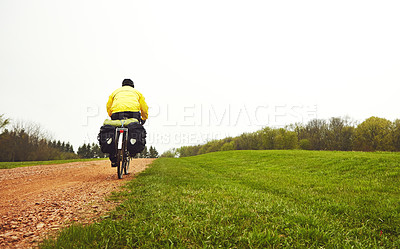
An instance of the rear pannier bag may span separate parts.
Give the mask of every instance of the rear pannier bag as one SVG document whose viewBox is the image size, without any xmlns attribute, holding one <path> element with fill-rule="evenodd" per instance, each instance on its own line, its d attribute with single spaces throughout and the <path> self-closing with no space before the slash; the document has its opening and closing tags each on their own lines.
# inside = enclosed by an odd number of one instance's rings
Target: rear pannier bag
<svg viewBox="0 0 400 249">
<path fill-rule="evenodd" d="M 145 128 L 140 123 L 136 122 L 135 123 L 131 123 L 127 125 L 128 131 L 128 150 L 131 156 L 135 156 L 138 153 L 142 152 L 145 147 L 146 143 L 146 133 L 147 135 Z"/>
<path fill-rule="evenodd" d="M 100 127 L 100 132 L 98 135 L 98 141 L 102 152 L 105 153 L 115 153 L 115 133 L 116 127 L 115 127 L 111 125 L 104 125 Z"/>
</svg>

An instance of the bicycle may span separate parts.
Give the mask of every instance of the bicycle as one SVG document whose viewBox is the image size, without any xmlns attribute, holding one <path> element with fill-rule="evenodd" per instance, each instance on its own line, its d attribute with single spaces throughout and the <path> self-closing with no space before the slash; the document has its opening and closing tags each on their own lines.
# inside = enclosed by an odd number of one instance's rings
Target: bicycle
<svg viewBox="0 0 400 249">
<path fill-rule="evenodd" d="M 116 160 L 117 168 L 117 174 L 119 179 L 122 179 L 123 174 L 127 175 L 129 172 L 130 159 L 131 159 L 129 152 L 127 148 L 128 136 L 128 128 L 121 127 L 123 128 L 116 128 L 115 142 L 116 142 L 116 150 L 117 162 Z"/>
</svg>

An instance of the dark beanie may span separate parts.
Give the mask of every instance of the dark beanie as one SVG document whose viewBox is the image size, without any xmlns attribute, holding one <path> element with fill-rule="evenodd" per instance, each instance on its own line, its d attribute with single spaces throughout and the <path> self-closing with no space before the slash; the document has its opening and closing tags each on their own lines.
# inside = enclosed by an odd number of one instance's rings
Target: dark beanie
<svg viewBox="0 0 400 249">
<path fill-rule="evenodd" d="M 124 79 L 122 83 L 122 86 L 129 86 L 134 87 L 134 84 L 132 80 L 130 79 Z"/>
</svg>

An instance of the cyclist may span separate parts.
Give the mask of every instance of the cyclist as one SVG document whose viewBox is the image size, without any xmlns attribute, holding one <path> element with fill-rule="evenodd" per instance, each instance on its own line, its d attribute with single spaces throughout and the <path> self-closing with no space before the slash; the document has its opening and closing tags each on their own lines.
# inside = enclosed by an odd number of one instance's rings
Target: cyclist
<svg viewBox="0 0 400 249">
<path fill-rule="evenodd" d="M 122 87 L 118 88 L 110 95 L 107 104 L 107 111 L 112 120 L 120 120 L 126 118 L 134 118 L 138 120 L 143 124 L 144 124 L 148 117 L 148 107 L 143 96 L 139 91 L 134 88 L 134 82 L 130 79 L 124 79 L 122 83 Z M 117 158 L 114 153 L 110 153 L 109 158 L 113 167 L 115 167 Z"/>
</svg>

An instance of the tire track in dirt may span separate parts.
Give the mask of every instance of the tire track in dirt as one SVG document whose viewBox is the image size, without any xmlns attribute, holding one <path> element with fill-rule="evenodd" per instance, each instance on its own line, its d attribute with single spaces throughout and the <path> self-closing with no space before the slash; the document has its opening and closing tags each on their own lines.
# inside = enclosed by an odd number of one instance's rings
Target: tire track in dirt
<svg viewBox="0 0 400 249">
<path fill-rule="evenodd" d="M 98 161 L 82 162 L 54 165 L 43 165 L 0 170 L 0 248 L 27 248 L 34 247 L 46 236 L 73 222 L 77 222 L 85 224 L 92 221 L 106 212 L 112 210 L 118 203 L 104 200 L 111 192 L 116 191 L 136 174 L 144 170 L 154 159 L 135 159 L 131 161 L 130 174 L 121 180 L 117 179 L 116 168 L 111 168 L 109 161 Z"/>
</svg>

